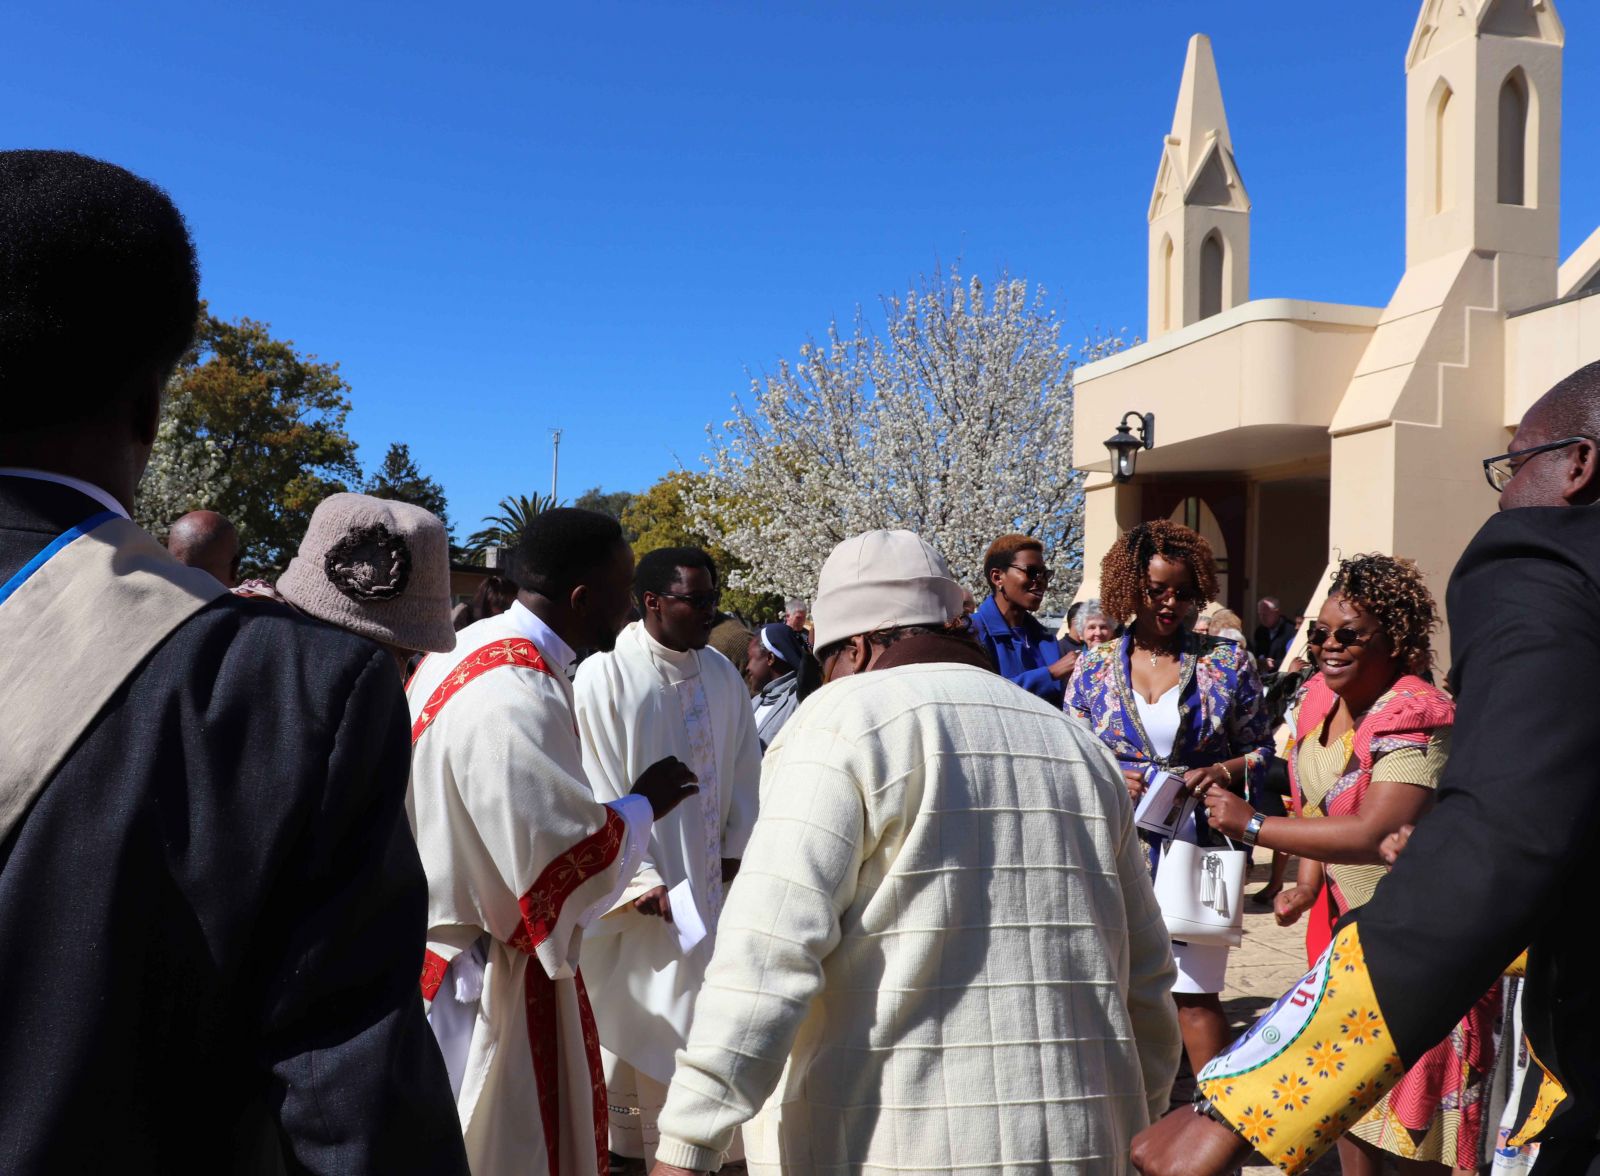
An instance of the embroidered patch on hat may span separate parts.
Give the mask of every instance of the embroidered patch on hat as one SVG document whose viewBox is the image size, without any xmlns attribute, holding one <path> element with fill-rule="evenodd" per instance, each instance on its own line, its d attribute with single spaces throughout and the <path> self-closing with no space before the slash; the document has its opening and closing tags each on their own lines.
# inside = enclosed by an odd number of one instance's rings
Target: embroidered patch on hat
<svg viewBox="0 0 1600 1176">
<path fill-rule="evenodd" d="M 411 572 L 412 558 L 408 543 L 382 523 L 374 523 L 350 530 L 330 548 L 324 559 L 324 569 L 328 579 L 341 593 L 356 601 L 388 600 L 397 597 L 405 590 Z"/>
</svg>

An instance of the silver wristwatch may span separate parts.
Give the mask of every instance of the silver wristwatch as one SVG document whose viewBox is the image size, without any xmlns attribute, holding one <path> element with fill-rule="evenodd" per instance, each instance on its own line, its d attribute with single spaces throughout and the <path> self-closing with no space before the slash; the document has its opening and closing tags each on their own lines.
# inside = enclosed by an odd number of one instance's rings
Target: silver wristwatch
<svg viewBox="0 0 1600 1176">
<path fill-rule="evenodd" d="M 1267 815 L 1257 810 L 1249 819 L 1243 831 L 1241 838 L 1247 846 L 1252 847 L 1256 846 L 1259 835 Z"/>
</svg>

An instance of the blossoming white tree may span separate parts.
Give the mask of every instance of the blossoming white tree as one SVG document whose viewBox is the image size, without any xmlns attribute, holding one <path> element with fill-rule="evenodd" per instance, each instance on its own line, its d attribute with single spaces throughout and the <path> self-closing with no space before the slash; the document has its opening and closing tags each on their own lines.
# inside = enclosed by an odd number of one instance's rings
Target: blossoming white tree
<svg viewBox="0 0 1600 1176">
<path fill-rule="evenodd" d="M 739 577 L 744 588 L 809 596 L 826 553 L 839 541 L 868 528 L 908 528 L 941 550 L 960 580 L 981 595 L 983 551 L 1001 533 L 1022 532 L 1039 537 L 1058 572 L 1052 602 L 1062 604 L 1082 577 L 1082 477 L 1071 468 L 1072 368 L 1122 348 L 1120 337 L 1094 338 L 1075 349 L 1060 342 L 1060 324 L 1042 289 L 1003 274 L 990 290 L 954 269 L 901 296 L 884 299 L 885 331 L 876 335 L 859 309 L 849 335 L 831 323 L 824 342 L 807 341 L 794 365 L 784 360 L 775 374 L 751 380 L 749 403 L 735 397 L 733 417 L 712 438 L 708 479 L 688 492 L 696 519 L 750 566 Z"/>
</svg>

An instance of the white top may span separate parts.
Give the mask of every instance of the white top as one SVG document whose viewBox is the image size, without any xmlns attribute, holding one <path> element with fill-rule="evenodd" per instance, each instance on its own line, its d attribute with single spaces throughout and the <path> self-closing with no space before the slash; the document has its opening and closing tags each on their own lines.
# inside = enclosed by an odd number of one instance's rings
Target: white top
<svg viewBox="0 0 1600 1176">
<path fill-rule="evenodd" d="M 21 467 L 0 467 L 0 476 L 18 477 L 50 482 L 69 487 L 93 499 L 107 509 L 126 519 L 130 518 L 126 509 L 108 492 L 95 484 L 76 478 L 51 472 Z"/>
<path fill-rule="evenodd" d="M 1080 1176 L 1124 1176 L 1133 1135 L 1165 1109 L 1180 1050 L 1168 932 L 1155 899 L 1122 776 L 1111 754 L 1087 729 L 994 673 L 949 663 L 904 666 L 845 677 L 810 696 L 771 744 L 762 768 L 762 811 L 723 913 L 714 954 L 660 1122 L 658 1161 L 697 1170 L 714 1169 L 741 1122 L 751 1176 L 779 1173 L 1042 1171 Z"/>
<path fill-rule="evenodd" d="M 697 776 L 699 790 L 653 826 L 645 862 L 610 914 L 592 926 L 583 951 L 585 977 L 602 1045 L 663 1085 L 671 1080 L 675 1054 L 686 1041 L 710 952 L 709 944 L 685 957 L 672 928 L 659 918 L 635 913 L 629 904 L 643 892 L 660 885 L 692 901 L 707 930 L 714 935 L 723 906 L 722 859 L 742 857 L 756 819 L 762 754 L 744 680 L 732 663 L 714 649 L 677 651 L 656 641 L 639 621 L 624 629 L 611 652 L 590 656 L 578 670 L 574 690 L 585 772 L 598 800 L 625 796 L 648 766 L 671 754 L 686 763 Z"/>
<path fill-rule="evenodd" d="M 1176 683 L 1153 703 L 1149 702 L 1136 690 L 1132 690 L 1141 723 L 1151 745 L 1150 749 L 1158 758 L 1165 760 L 1170 758 L 1180 724 L 1179 701 L 1180 683 Z"/>
</svg>

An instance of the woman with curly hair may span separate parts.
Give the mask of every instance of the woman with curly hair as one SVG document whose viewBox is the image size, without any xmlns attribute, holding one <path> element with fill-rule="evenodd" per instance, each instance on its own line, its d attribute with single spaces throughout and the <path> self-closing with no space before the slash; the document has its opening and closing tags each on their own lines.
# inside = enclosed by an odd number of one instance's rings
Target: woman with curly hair
<svg viewBox="0 0 1600 1176">
<path fill-rule="evenodd" d="M 1328 597 L 1306 636 L 1320 667 L 1297 697 L 1289 761 L 1294 817 L 1267 816 L 1237 797 L 1214 789 L 1204 795 L 1211 827 L 1251 844 L 1302 856 L 1299 884 L 1282 892 L 1274 902 L 1279 921 L 1286 925 L 1313 910 L 1307 955 L 1319 958 L 1338 918 L 1369 900 L 1386 871 L 1379 849 L 1386 836 L 1420 819 L 1430 805 L 1448 750 L 1455 709 L 1449 698 L 1422 678 L 1431 668 L 1431 634 L 1438 621 L 1434 601 L 1414 563 L 1384 555 L 1360 555 L 1341 561 Z M 1382 1151 L 1400 1158 L 1403 1169 L 1445 1173 L 1453 1166 L 1476 1170 L 1486 1081 L 1492 1066 L 1498 988 L 1479 1003 L 1448 1039 L 1429 1053 L 1338 1145 L 1345 1176 L 1376 1176 Z"/>
<path fill-rule="evenodd" d="M 1194 792 L 1237 790 L 1263 782 L 1271 746 L 1261 702 L 1262 688 L 1244 648 L 1233 641 L 1188 633 L 1184 621 L 1218 594 L 1215 562 L 1207 540 L 1189 528 L 1164 520 L 1140 524 L 1119 540 L 1102 560 L 1101 605 L 1110 620 L 1129 623 L 1124 637 L 1084 651 L 1067 690 L 1067 709 L 1081 717 L 1120 760 L 1131 798 L 1144 792 L 1143 771 L 1153 764 L 1182 777 Z M 1173 990 L 1189 1062 L 1196 1072 L 1228 1043 L 1229 1029 L 1218 998 L 1225 982 L 1229 947 L 1173 942 L 1173 952 L 1179 974 Z M 1198 811 L 1178 834 L 1182 839 L 1203 844 L 1217 843 Z"/>
</svg>

